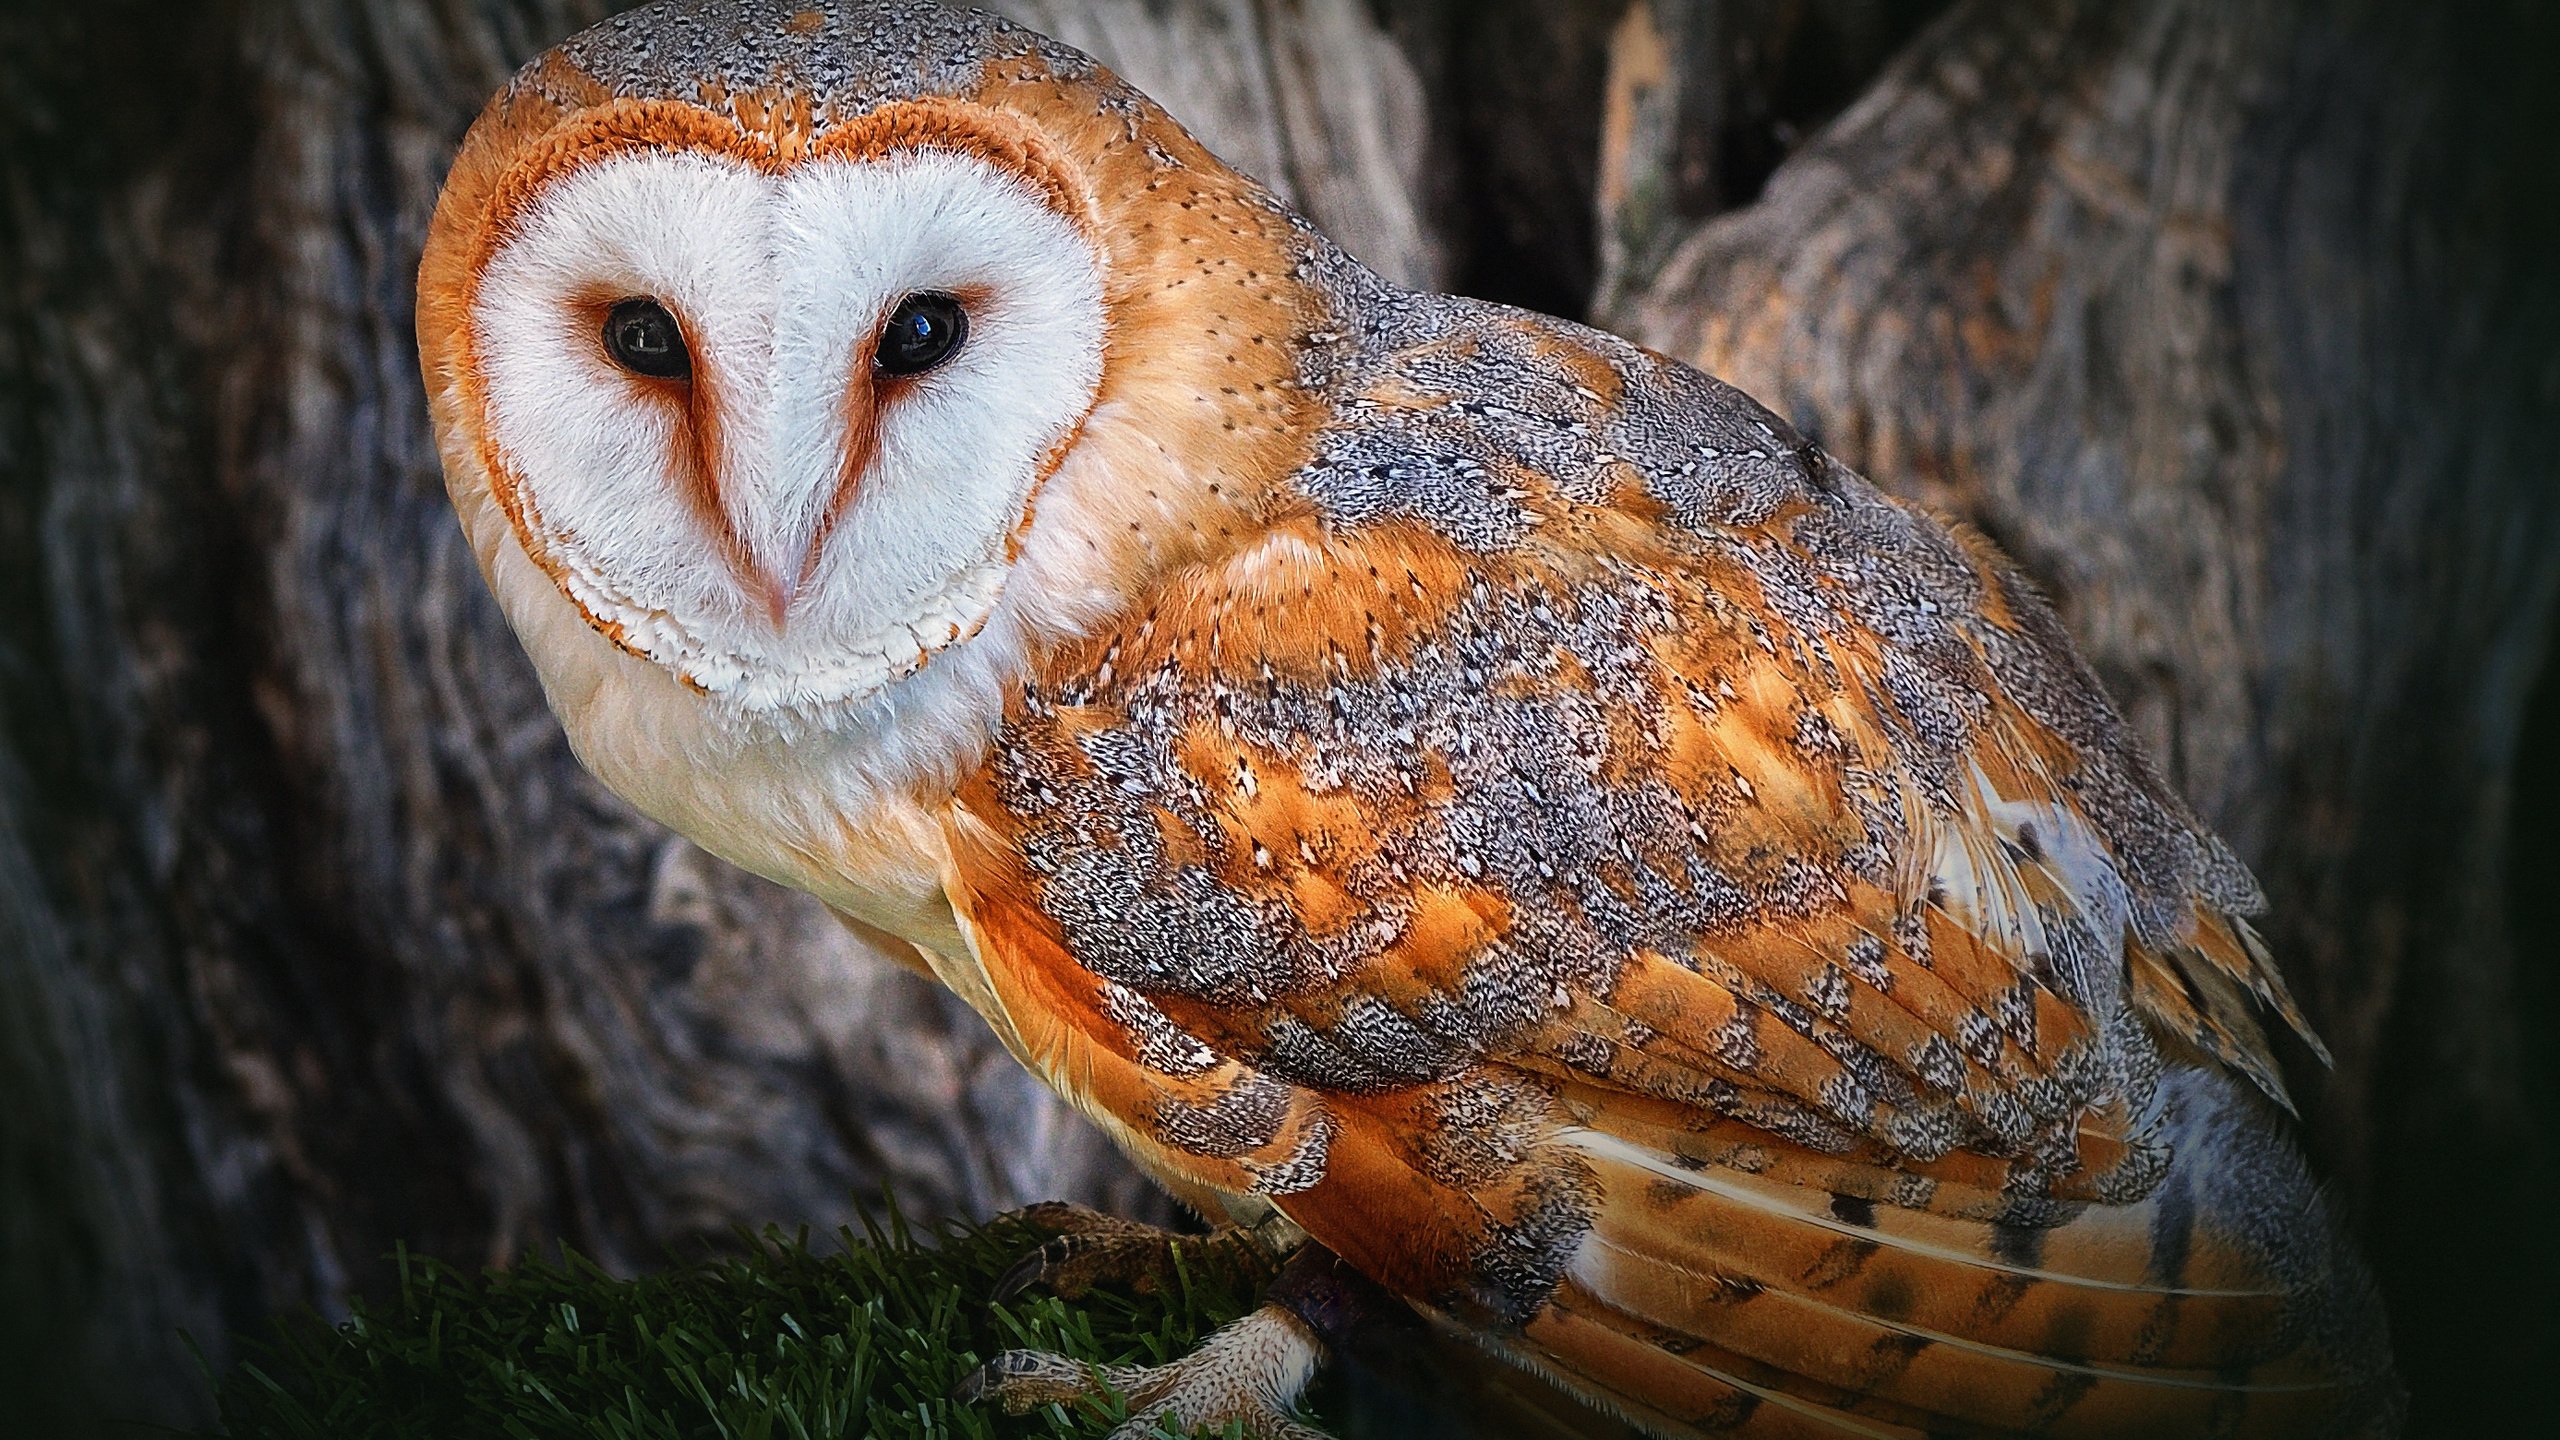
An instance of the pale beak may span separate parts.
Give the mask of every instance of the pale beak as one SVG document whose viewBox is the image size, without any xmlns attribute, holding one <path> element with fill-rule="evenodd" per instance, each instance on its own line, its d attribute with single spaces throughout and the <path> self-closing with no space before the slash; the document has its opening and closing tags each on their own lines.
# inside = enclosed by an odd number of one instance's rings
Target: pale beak
<svg viewBox="0 0 2560 1440">
<path fill-rule="evenodd" d="M 773 628 L 778 631 L 784 628 L 789 611 L 799 594 L 800 582 L 797 574 L 788 579 L 764 574 L 760 571 L 758 576 L 764 608 Z"/>
</svg>

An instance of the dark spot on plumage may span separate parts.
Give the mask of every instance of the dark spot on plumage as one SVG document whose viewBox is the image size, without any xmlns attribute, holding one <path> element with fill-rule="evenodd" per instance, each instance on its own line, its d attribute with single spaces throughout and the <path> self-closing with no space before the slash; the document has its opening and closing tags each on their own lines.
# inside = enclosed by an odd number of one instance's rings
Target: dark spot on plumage
<svg viewBox="0 0 2560 1440">
<path fill-rule="evenodd" d="M 2044 989 L 2059 993 L 2058 977 L 2053 970 L 2051 957 L 2048 952 L 2040 949 L 2029 953 L 2023 958 L 2023 966 L 2028 976 Z"/>
<path fill-rule="evenodd" d="M 1696 1427 L 1701 1433 L 1720 1434 L 1737 1430 L 1747 1422 L 1761 1406 L 1762 1400 L 1758 1394 L 1732 1389 L 1711 1408 L 1696 1417 Z"/>
<path fill-rule="evenodd" d="M 1716 1290 L 1713 1297 L 1714 1303 L 1739 1305 L 1757 1298 L 1767 1290 L 1762 1283 L 1747 1277 L 1721 1272 L 1712 1278 Z"/>
<path fill-rule="evenodd" d="M 1842 470 L 1813 439 L 1808 438 L 1794 452 L 1794 457 L 1804 474 L 1808 487 L 1829 498 L 1839 498 L 1845 490 L 1841 480 Z"/>
<path fill-rule="evenodd" d="M 2028 1430 L 2038 1432 L 2047 1430 L 2096 1386 L 2098 1377 L 2084 1372 L 2058 1372 L 2041 1386 L 2030 1406 Z"/>
<path fill-rule="evenodd" d="M 2137 1365 L 2157 1365 L 2166 1353 L 2179 1328 L 2181 1296 L 2163 1295 L 2153 1304 L 2138 1328 L 2127 1358 Z"/>
<path fill-rule="evenodd" d="M 1877 1224 L 1874 1202 L 1868 1198 L 1845 1194 L 1833 1193 L 1830 1198 L 1829 1205 L 1831 1215 L 1841 1222 L 1865 1228 L 1873 1228 Z"/>
<path fill-rule="evenodd" d="M 2155 1284 L 2182 1285 L 2191 1253 L 2195 1215 L 2194 1199 L 2186 1173 L 2174 1171 L 2155 1193 L 2146 1279 Z"/>
<path fill-rule="evenodd" d="M 1847 1237 L 1834 1240 L 1799 1277 L 1810 1289 L 1821 1290 L 1843 1283 L 1859 1274 L 1883 1247 L 1878 1241 Z"/>
<path fill-rule="evenodd" d="M 1993 1276 L 1985 1285 L 1977 1298 L 1972 1317 L 1976 1324 L 1986 1327 L 1995 1324 L 2009 1313 L 2023 1296 L 2042 1282 L 2030 1276 L 2002 1274 Z"/>
<path fill-rule="evenodd" d="M 2083 1361 L 2089 1358 L 2097 1318 L 2086 1301 L 2064 1301 L 2052 1310 L 2039 1346 L 2043 1353 L 2068 1360 Z"/>
<path fill-rule="evenodd" d="M 1893 1331 L 1880 1337 L 1871 1343 L 1862 1363 L 1858 1367 L 1857 1388 L 1871 1391 L 1906 1371 L 1914 1359 L 1934 1343 L 1926 1337 Z"/>
<path fill-rule="evenodd" d="M 2007 1264 L 2024 1269 L 2041 1269 L 2042 1256 L 2048 1233 L 2045 1228 L 1999 1220 L 1992 1226 L 1990 1245 L 1994 1257 Z"/>
<path fill-rule="evenodd" d="M 1884 1320 L 1899 1320 L 1909 1315 L 1916 1297 L 1908 1274 L 1897 1269 L 1880 1273 L 1867 1286 L 1859 1306 L 1864 1312 Z"/>
</svg>

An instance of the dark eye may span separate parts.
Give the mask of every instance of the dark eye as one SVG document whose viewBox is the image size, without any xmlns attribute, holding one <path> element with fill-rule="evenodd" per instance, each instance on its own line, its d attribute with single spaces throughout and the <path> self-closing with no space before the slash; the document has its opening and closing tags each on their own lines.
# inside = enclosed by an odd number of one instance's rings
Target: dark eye
<svg viewBox="0 0 2560 1440">
<path fill-rule="evenodd" d="M 617 363 L 634 373 L 653 378 L 687 378 L 691 372 L 690 358 L 676 317 L 654 300 L 634 297 L 616 303 L 608 313 L 602 332 L 606 350 Z"/>
<path fill-rule="evenodd" d="M 934 291 L 908 296 L 891 315 L 879 341 L 874 366 L 884 374 L 896 376 L 919 374 L 941 364 L 965 340 L 969 318 L 958 298 Z"/>
</svg>

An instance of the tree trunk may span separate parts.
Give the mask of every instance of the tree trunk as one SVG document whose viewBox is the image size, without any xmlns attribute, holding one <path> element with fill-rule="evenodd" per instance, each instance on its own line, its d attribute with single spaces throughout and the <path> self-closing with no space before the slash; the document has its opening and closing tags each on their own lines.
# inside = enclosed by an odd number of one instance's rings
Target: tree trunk
<svg viewBox="0 0 2560 1440">
<path fill-rule="evenodd" d="M 749 1223 L 836 1224 L 886 1187 L 911 1214 L 983 1213 L 1051 1195 L 1162 1214 L 1162 1202 L 1012 1063 L 963 1007 L 876 957 L 807 901 L 734 873 L 633 815 L 578 770 L 454 529 L 428 442 L 409 325 L 415 252 L 452 144 L 512 66 L 594 17 L 602 0 L 114 0 L 101 12 L 26 6 L 0 19 L 0 1085 L 0 1385 L 35 1435 L 199 1413 L 181 1326 L 219 1363 L 264 1315 L 377 1287 L 394 1242 L 468 1262 L 559 1239 L 620 1268 Z M 2560 577 L 2552 346 L 2550 105 L 2522 57 L 2553 28 L 2541 14 L 2362 11 L 2334 23 L 2278 2 L 1959 5 L 1921 0 L 998 0 L 996 7 L 1100 55 L 1386 274 L 1600 318 L 1744 384 L 1878 480 L 1981 523 L 2040 575 L 2181 784 L 2258 866 L 2276 902 L 2269 932 L 2340 1059 L 2330 1079 L 2296 1066 L 2323 1151 L 2364 1214 L 2427 1417 L 2530 1371 L 2520 1324 L 2493 1334 L 2479 1299 L 2560 1282 L 2532 1227 L 2552 1074 L 2525 1085 L 2531 1018 L 2502 913 L 2515 814 L 2548 855 L 2551 812 L 2510 798 Z M 2456 1344 L 2503 1363 L 2455 1391 Z"/>
<path fill-rule="evenodd" d="M 2337 1063 L 2290 1065 L 2321 1160 L 2350 1204 L 2390 1295 L 2422 1430 L 2476 1434 L 2560 1343 L 2549 1298 L 2560 1271 L 2542 1214 L 2554 1178 L 2548 1084 L 2527 1086 L 2528 1055 L 2553 1011 L 2523 1008 L 2508 885 L 2548 886 L 2511 866 L 2519 757 L 2537 674 L 2548 662 L 2560 575 L 2560 171 L 2550 146 L 2560 115 L 2542 71 L 2560 35 L 2547 8 L 2090 1 L 1960 6 L 1903 55 L 1847 115 L 1781 169 L 1757 204 L 1698 228 L 1605 322 L 1740 384 L 1874 480 L 1984 528 L 2036 574 L 2172 779 L 2257 870 L 2273 901 L 2265 932 Z M 2552 815 L 2528 806 L 2541 854 L 2550 855 Z M 1671 163 L 1656 153 L 1620 162 L 1639 175 Z M 2547 929 L 2528 940 L 2544 967 L 2555 954 Z"/>
<path fill-rule="evenodd" d="M 446 163 L 466 124 L 514 66 L 601 13 L 560 0 L 387 0 L 165 5 L 129 0 L 104 21 L 18 13 L 0 34 L 6 329 L 0 331 L 0 666 L 0 1079 L 12 1101 L 0 1118 L 0 1395 L 36 1397 L 40 1433 L 85 1414 L 178 1420 L 198 1410 L 180 1327 L 221 1364 L 237 1329 L 377 1283 L 394 1242 L 462 1261 L 500 1261 L 557 1238 L 620 1270 L 749 1223 L 837 1225 L 888 1191 L 910 1215 L 985 1214 L 1052 1195 L 1161 1216 L 1166 1202 L 1013 1062 L 965 1006 L 874 955 L 812 902 L 725 868 L 630 812 L 578 769 L 446 506 L 416 370 L 410 301 L 418 247 Z M 1418 195 L 1420 92 L 1381 31 L 1351 2 L 1042 0 L 1023 16 L 1093 47 L 1192 115 L 1210 142 L 1303 199 L 1361 254 L 1415 284 L 1439 278 Z"/>
</svg>

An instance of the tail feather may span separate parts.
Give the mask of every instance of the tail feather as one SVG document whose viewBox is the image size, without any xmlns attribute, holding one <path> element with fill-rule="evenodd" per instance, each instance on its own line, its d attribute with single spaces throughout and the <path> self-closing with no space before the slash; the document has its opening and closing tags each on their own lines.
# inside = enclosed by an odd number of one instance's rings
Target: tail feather
<svg viewBox="0 0 2560 1440">
<path fill-rule="evenodd" d="M 1676 1336 L 1712 1335 L 1721 1347 L 1826 1388 L 1909 1405 L 1951 1408 L 1971 1422 L 2024 1432 L 2067 1435 L 2210 1433 L 2254 1400 L 2275 1402 L 2299 1389 L 2326 1390 L 2315 1382 L 2236 1381 L 2226 1372 L 2109 1366 L 1995 1345 L 1868 1314 L 1724 1273 L 1702 1275 L 1657 1263 L 1652 1256 L 1613 1251 L 1604 1244 L 1584 1249 L 1576 1274 L 1589 1293 Z"/>
<path fill-rule="evenodd" d="M 1649 1399 L 1680 1395 L 1679 1417 L 1724 1416 L 1710 1401 L 1763 1414 L 1772 1434 L 1941 1433 L 1951 1421 L 1973 1432 L 2099 1437 L 2168 1434 L 2288 1433 L 2317 1422 L 2341 1399 L 2334 1379 L 2297 1352 L 2285 1300 L 2244 1257 L 2177 1228 L 2153 1206 L 2089 1207 L 2066 1223 L 2034 1229 L 1849 1202 L 1817 1190 L 1710 1166 L 1694 1169 L 1618 1136 L 1588 1131 L 1574 1141 L 1607 1199 L 1555 1302 L 1573 1322 L 1528 1333 L 1589 1385 L 1641 1384 Z"/>
<path fill-rule="evenodd" d="M 1522 1335 L 1543 1354 L 1521 1358 L 1656 1435 L 1684 1440 L 1845 1440 L 1927 1440 L 1925 1428 L 1855 1412 L 1781 1386 L 1763 1367 L 1733 1360 L 1713 1347 L 1683 1342 L 1568 1283 Z M 1646 1396 L 1641 1404 L 1621 1397 Z"/>
<path fill-rule="evenodd" d="M 1942 1250 L 1907 1247 L 1869 1227 L 1843 1222 L 1828 1226 L 1705 1189 L 1657 1206 L 1613 1206 L 1595 1225 L 1595 1240 L 1612 1262 L 1653 1266 L 1687 1286 L 1709 1281 L 1732 1292 L 1788 1291 L 1916 1333 L 1965 1336 L 1993 1346 L 2042 1352 L 2100 1364 L 2210 1370 L 2271 1359 L 2285 1305 L 2271 1292 L 2132 1283 L 1954 1258 Z M 1669 1188 L 1649 1187 L 1648 1198 Z"/>
</svg>

